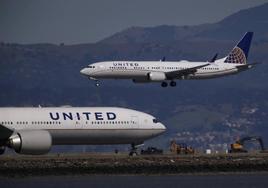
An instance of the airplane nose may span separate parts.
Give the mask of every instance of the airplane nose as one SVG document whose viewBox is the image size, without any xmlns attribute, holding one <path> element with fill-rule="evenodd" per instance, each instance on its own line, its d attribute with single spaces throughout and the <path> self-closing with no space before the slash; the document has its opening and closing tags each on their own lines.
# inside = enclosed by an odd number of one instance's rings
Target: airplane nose
<svg viewBox="0 0 268 188">
<path fill-rule="evenodd" d="M 84 68 L 80 70 L 80 73 L 83 75 L 88 75 L 87 72 L 87 68 Z"/>
<path fill-rule="evenodd" d="M 166 130 L 166 128 L 164 124 L 160 123 L 159 124 L 160 133 L 158 134 L 161 134 L 165 132 Z"/>
</svg>

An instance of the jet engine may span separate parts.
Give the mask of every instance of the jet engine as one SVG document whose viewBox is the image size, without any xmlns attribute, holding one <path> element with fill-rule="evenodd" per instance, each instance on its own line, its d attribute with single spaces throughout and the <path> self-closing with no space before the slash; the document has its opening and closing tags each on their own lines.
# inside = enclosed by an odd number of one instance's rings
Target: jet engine
<svg viewBox="0 0 268 188">
<path fill-rule="evenodd" d="M 38 155 L 45 154 L 49 152 L 51 148 L 52 144 L 52 140 L 51 136 L 49 132 L 44 130 L 20 130 L 10 137 L 8 145 L 9 147 L 14 149 L 16 152 L 21 154 Z"/>
<path fill-rule="evenodd" d="M 166 80 L 166 76 L 165 73 L 161 72 L 151 72 L 149 73 L 148 74 L 148 80 L 155 81 L 161 81 Z"/>
</svg>

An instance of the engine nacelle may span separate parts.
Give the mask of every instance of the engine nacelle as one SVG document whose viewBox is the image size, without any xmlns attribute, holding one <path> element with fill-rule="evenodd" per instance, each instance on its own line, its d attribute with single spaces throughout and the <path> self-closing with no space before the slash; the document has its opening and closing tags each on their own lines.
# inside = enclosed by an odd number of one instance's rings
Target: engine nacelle
<svg viewBox="0 0 268 188">
<path fill-rule="evenodd" d="M 166 80 L 166 76 L 165 73 L 161 72 L 150 72 L 148 75 L 148 80 L 155 81 L 162 81 Z"/>
<path fill-rule="evenodd" d="M 17 131 L 17 133 L 11 136 L 9 140 L 9 147 L 13 148 L 16 152 L 22 154 L 39 155 L 48 153 L 50 151 L 52 144 L 52 140 L 51 136 L 49 132 L 44 130 L 19 130 L 21 131 Z"/>
</svg>

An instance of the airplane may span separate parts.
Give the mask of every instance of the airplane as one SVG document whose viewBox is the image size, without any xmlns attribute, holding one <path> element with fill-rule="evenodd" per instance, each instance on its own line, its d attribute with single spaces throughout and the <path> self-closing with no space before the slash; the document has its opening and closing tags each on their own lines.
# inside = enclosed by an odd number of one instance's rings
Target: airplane
<svg viewBox="0 0 268 188">
<path fill-rule="evenodd" d="M 91 64 L 84 68 L 80 72 L 81 74 L 86 76 L 90 79 L 96 81 L 95 85 L 100 86 L 99 79 L 131 79 L 135 83 L 161 82 L 162 87 L 168 87 L 168 81 L 170 81 L 170 86 L 175 88 L 176 84 L 175 79 L 207 79 L 225 76 L 238 73 L 250 69 L 258 63 L 247 64 L 248 56 L 252 38 L 253 36 L 253 32 L 247 32 L 244 36 L 225 58 L 217 59 L 218 53 L 209 61 L 205 62 L 192 62 L 184 60 L 180 61 L 166 61 L 166 58 L 164 57 L 159 61 L 109 61 L 99 62 Z"/>
<path fill-rule="evenodd" d="M 0 110 L 0 154 L 4 154 L 6 147 L 14 149 L 16 153 L 34 155 L 39 155 L 48 153 L 53 145 L 101 145 L 124 144 L 131 144 L 131 148 L 130 155 L 137 155 L 137 147 L 142 144 L 145 140 L 155 137 L 165 132 L 166 127 L 154 117 L 148 114 L 138 111 L 125 108 L 111 107 L 42 107 L 36 108 L 14 107 L 2 107 Z"/>
</svg>

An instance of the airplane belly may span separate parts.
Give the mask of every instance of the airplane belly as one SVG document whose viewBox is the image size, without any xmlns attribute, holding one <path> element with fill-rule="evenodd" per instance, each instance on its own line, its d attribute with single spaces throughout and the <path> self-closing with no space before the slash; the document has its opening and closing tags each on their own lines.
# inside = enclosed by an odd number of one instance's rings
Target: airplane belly
<svg viewBox="0 0 268 188">
<path fill-rule="evenodd" d="M 159 130 L 149 129 L 130 129 L 112 130 L 114 129 L 106 130 L 101 129 L 89 130 L 82 129 L 76 130 L 65 130 L 59 129 L 57 130 L 49 130 L 50 134 L 51 133 L 53 145 L 68 145 L 66 144 L 75 145 L 84 145 L 88 144 L 89 145 L 93 144 L 91 145 L 97 144 L 95 145 L 108 144 L 126 144 L 137 143 L 142 142 L 147 139 L 152 138 L 160 134 Z"/>
<path fill-rule="evenodd" d="M 147 77 L 147 74 L 149 74 L 145 71 L 141 71 L 125 70 L 112 70 L 108 71 L 102 71 L 92 76 L 96 78 L 101 78 L 103 79 L 108 78 L 121 79 L 125 79 L 142 78 Z"/>
</svg>

